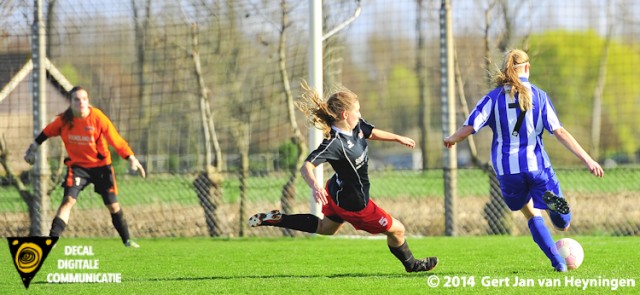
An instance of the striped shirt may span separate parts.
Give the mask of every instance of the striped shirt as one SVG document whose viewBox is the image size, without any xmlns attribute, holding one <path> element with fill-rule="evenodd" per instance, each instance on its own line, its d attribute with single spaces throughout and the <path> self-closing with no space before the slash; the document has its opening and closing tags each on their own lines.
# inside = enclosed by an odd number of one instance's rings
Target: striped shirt
<svg viewBox="0 0 640 295">
<path fill-rule="evenodd" d="M 510 95 L 509 86 L 497 87 L 480 100 L 465 122 L 464 126 L 472 126 L 475 134 L 483 127 L 488 125 L 493 130 L 493 136 L 491 150 L 491 158 L 494 169 L 498 175 L 515 174 L 523 172 L 537 171 L 552 166 L 544 147 L 542 136 L 544 129 L 551 133 L 562 126 L 555 110 L 546 92 L 533 85 L 524 77 L 519 78 L 531 91 L 533 107 L 525 113 L 524 119 L 517 135 L 512 134 L 518 118 L 521 112 L 518 100 L 518 93 L 515 98 Z"/>
</svg>

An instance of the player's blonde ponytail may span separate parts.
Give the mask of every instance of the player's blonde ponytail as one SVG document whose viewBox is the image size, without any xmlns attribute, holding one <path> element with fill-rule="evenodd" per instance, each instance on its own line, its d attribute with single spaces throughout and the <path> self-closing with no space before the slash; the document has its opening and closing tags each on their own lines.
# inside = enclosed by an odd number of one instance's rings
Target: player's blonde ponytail
<svg viewBox="0 0 640 295">
<path fill-rule="evenodd" d="M 514 49 L 507 52 L 505 55 L 502 69 L 498 70 L 493 79 L 496 86 L 503 86 L 508 85 L 510 86 L 510 95 L 514 98 L 517 92 L 521 111 L 532 109 L 532 95 L 530 89 L 527 87 L 520 81 L 518 73 L 518 68 L 523 66 L 529 62 L 529 57 L 525 52 L 519 49 Z"/>
<path fill-rule="evenodd" d="M 328 98 L 326 102 L 322 99 L 317 91 L 313 89 L 304 81 L 301 84 L 303 91 L 295 105 L 305 116 L 310 124 L 311 124 L 322 131 L 325 138 L 329 138 L 332 124 L 340 117 L 342 112 L 350 110 L 353 105 L 357 100 L 357 95 L 348 90 L 341 90 L 334 93 Z"/>
</svg>

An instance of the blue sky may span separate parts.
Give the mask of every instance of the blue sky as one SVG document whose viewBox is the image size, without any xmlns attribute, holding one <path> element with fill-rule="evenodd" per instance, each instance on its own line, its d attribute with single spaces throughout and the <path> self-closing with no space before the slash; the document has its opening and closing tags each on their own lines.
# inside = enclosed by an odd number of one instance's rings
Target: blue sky
<svg viewBox="0 0 640 295">
<path fill-rule="evenodd" d="M 600 33 L 604 34 L 607 24 L 606 20 L 607 6 L 611 7 L 612 13 L 620 15 L 621 9 L 627 10 L 629 16 L 640 20 L 640 1 L 624 0 L 564 0 L 560 1 L 546 0 L 529 0 L 513 1 L 509 2 L 520 17 L 518 21 L 520 22 L 523 30 L 538 30 L 550 27 L 560 27 L 575 30 L 595 29 Z M 382 29 L 387 30 L 391 29 L 396 33 L 404 35 L 410 38 L 414 38 L 415 31 L 416 1 L 372 0 L 363 0 L 363 9 L 359 20 L 355 22 L 350 30 L 357 32 L 367 33 Z M 458 33 L 469 31 L 481 33 L 484 28 L 484 9 L 488 6 L 489 0 L 452 0 L 454 31 Z M 440 0 L 424 0 L 425 4 L 429 9 L 427 16 L 428 21 L 439 20 Z M 381 23 L 387 25 L 381 27 Z M 384 15 L 384 19 L 379 18 Z"/>
<path fill-rule="evenodd" d="M 525 0 L 519 1 L 511 0 L 510 3 L 518 15 L 519 29 L 527 32 L 545 29 L 551 27 L 560 27 L 575 30 L 595 29 L 602 34 L 606 31 L 607 21 L 607 7 L 611 7 L 616 19 L 627 18 L 627 23 L 637 28 L 640 24 L 640 1 L 626 0 Z M 371 33 L 393 34 L 415 40 L 416 0 L 362 0 L 363 9 L 360 16 L 348 29 L 349 38 L 365 38 Z M 62 19 L 72 21 L 88 15 L 102 16 L 106 18 L 119 17 L 131 18 L 131 0 L 58 0 L 58 11 Z M 484 10 L 492 0 L 451 0 L 453 12 L 454 33 L 482 33 L 484 26 Z M 33 17 L 33 1 L 5 0 L 14 8 L 13 13 L 3 16 L 0 22 L 2 29 L 14 33 L 30 30 L 30 21 Z M 438 32 L 437 25 L 439 17 L 440 0 L 423 0 L 428 9 L 427 17 L 429 25 L 436 27 L 427 30 L 437 36 Z M 300 0 L 300 2 L 292 1 L 290 5 L 296 5 L 300 20 L 305 22 L 308 16 L 307 7 L 308 0 Z M 252 0 L 242 1 L 236 0 L 237 3 L 245 3 L 249 10 L 253 7 L 259 6 L 260 0 Z M 163 5 L 171 5 L 172 1 L 165 2 L 153 0 L 154 10 L 161 10 Z M 339 0 L 324 0 L 330 5 L 339 5 Z M 349 17 L 354 11 L 344 11 L 340 16 Z M 355 0 L 353 5 L 342 5 L 342 7 L 355 7 Z M 279 1 L 267 2 L 273 3 L 276 9 Z M 47 0 L 43 0 L 43 5 L 46 6 Z M 137 0 L 138 4 L 146 0 Z M 358 42 L 363 40 L 353 40 Z"/>
</svg>

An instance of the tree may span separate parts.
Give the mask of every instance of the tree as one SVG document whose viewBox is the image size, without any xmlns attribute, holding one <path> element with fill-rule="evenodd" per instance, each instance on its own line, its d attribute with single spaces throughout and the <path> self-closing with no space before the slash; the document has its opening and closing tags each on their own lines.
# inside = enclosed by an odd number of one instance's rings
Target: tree
<svg viewBox="0 0 640 295">
<path fill-rule="evenodd" d="M 53 45 L 52 40 L 54 29 L 54 16 L 57 14 L 55 13 L 57 6 L 57 0 L 49 0 L 47 6 L 46 29 L 47 38 L 46 47 L 46 56 L 51 58 L 52 54 L 51 50 Z"/>
<path fill-rule="evenodd" d="M 225 32 L 234 38 L 229 42 L 223 44 L 220 53 L 225 58 L 221 60 L 222 68 L 226 73 L 222 78 L 221 85 L 225 85 L 224 92 L 219 95 L 226 97 L 230 107 L 226 119 L 236 147 L 240 155 L 240 169 L 239 173 L 240 183 L 239 236 L 244 236 L 244 229 L 246 225 L 246 207 L 249 187 L 248 182 L 250 175 L 250 166 L 249 155 L 255 119 L 266 106 L 273 95 L 264 85 L 271 85 L 273 77 L 269 66 L 262 63 L 253 63 L 251 56 L 260 56 L 256 48 L 243 43 L 242 30 L 239 26 L 238 8 L 232 1 L 227 1 L 226 13 L 228 24 Z"/>
<path fill-rule="evenodd" d="M 147 172 L 153 172 L 151 165 L 152 161 L 149 161 L 149 145 L 150 130 L 149 126 L 151 117 L 150 110 L 151 105 L 147 82 L 147 76 L 149 64 L 146 59 L 147 41 L 149 34 L 149 28 L 151 16 L 151 0 L 146 0 L 141 8 L 136 4 L 136 0 L 131 0 L 133 12 L 133 19 L 135 31 L 135 37 L 136 59 L 138 66 L 138 74 L 137 72 L 139 90 L 138 95 L 139 107 L 138 105 L 140 132 L 139 136 L 140 148 L 140 153 L 146 155 L 146 168 Z M 144 10 L 144 15 L 140 15 L 140 9 Z"/>
<path fill-rule="evenodd" d="M 206 85 L 202 71 L 200 58 L 198 36 L 198 27 L 195 23 L 191 25 L 192 39 L 192 51 L 191 55 L 194 65 L 194 73 L 197 78 L 200 97 L 200 117 L 202 124 L 203 140 L 205 159 L 202 170 L 194 182 L 194 186 L 198 196 L 200 203 L 204 210 L 205 218 L 210 236 L 220 236 L 221 232 L 220 220 L 216 211 L 221 202 L 223 177 L 221 173 L 222 166 L 220 146 L 218 140 L 213 117 L 208 101 L 210 91 Z M 216 155 L 216 163 L 212 168 L 212 147 Z"/>
<path fill-rule="evenodd" d="M 418 118 L 414 115 L 416 110 L 419 106 L 418 81 L 415 71 L 403 65 L 395 65 L 390 69 L 388 81 L 389 96 L 395 103 L 386 110 L 393 119 L 389 126 L 395 131 L 405 133 L 412 131 L 419 125 Z"/>
<path fill-rule="evenodd" d="M 495 50 L 501 55 L 514 44 L 518 35 L 515 24 L 525 17 L 524 13 L 533 14 L 534 10 L 532 5 L 528 10 L 520 9 L 527 1 L 518 2 L 503 0 L 490 0 L 480 5 L 484 6 L 484 17 L 483 42 L 484 46 L 483 58 L 485 62 L 486 85 L 491 87 L 494 68 L 493 54 Z M 489 234 L 510 234 L 512 230 L 510 211 L 503 199 L 496 173 L 488 161 L 482 161 L 477 154 L 476 145 L 473 137 L 469 137 L 468 142 L 473 164 L 480 168 L 488 175 L 490 200 L 486 203 L 483 211 L 484 217 L 487 222 Z M 456 59 L 456 84 L 463 111 L 465 116 L 469 116 L 469 110 L 464 92 L 464 82 L 457 56 Z M 524 36 L 517 40 L 522 44 L 521 48 L 527 51 L 529 31 L 519 32 Z"/>
<path fill-rule="evenodd" d="M 284 213 L 290 213 L 296 194 L 296 188 L 295 184 L 299 174 L 298 167 L 302 166 L 308 149 L 305 143 L 305 139 L 303 136 L 297 123 L 295 115 L 294 100 L 286 64 L 286 54 L 287 36 L 286 32 L 290 25 L 288 18 L 289 11 L 286 0 L 281 0 L 281 20 L 279 30 L 278 55 L 278 62 L 280 77 L 282 84 L 282 89 L 286 104 L 288 122 L 291 132 L 291 143 L 296 146 L 296 164 L 289 171 L 290 174 L 287 183 L 282 187 L 281 204 Z M 284 234 L 288 236 L 293 236 L 293 231 L 288 229 L 283 229 Z"/>
<path fill-rule="evenodd" d="M 419 107 L 418 112 L 419 120 L 418 125 L 420 129 L 419 142 L 418 146 L 420 147 L 422 158 L 422 168 L 426 170 L 429 166 L 427 149 L 428 145 L 429 134 L 428 132 L 431 120 L 431 114 L 428 107 L 430 104 L 431 98 L 428 94 L 427 83 L 427 73 L 425 55 L 426 51 L 424 31 L 425 13 L 425 9 L 423 5 L 424 0 L 417 0 L 416 32 L 417 32 L 415 73 L 416 73 L 418 84 L 418 91 Z"/>
<path fill-rule="evenodd" d="M 608 2 L 607 9 L 607 17 L 608 23 L 602 55 L 599 66 L 598 78 L 596 86 L 594 90 L 593 99 L 592 123 L 591 130 L 591 148 L 590 153 L 593 158 L 598 159 L 600 154 L 600 140 L 602 120 L 602 97 L 606 81 L 607 65 L 609 50 L 609 46 L 611 41 L 613 26 L 613 19 L 611 16 L 611 4 Z"/>
<path fill-rule="evenodd" d="M 583 142 L 590 137 L 593 105 L 592 95 L 598 84 L 600 73 L 590 69 L 600 69 L 602 61 L 605 40 L 594 32 L 549 31 L 542 34 L 532 35 L 531 40 L 532 48 L 536 48 L 536 55 L 529 55 L 536 63 L 531 69 L 533 82 L 549 94 L 559 115 L 560 120 L 567 129 L 571 131 L 579 142 Z M 638 126 L 640 119 L 633 111 L 640 96 L 640 86 L 631 74 L 640 64 L 640 58 L 633 48 L 611 40 L 608 48 L 609 52 L 606 64 L 606 74 L 605 85 L 611 85 L 602 94 L 602 118 L 603 130 L 609 131 L 601 134 L 601 155 L 605 156 L 620 153 L 631 155 L 639 148 L 638 137 L 640 133 L 634 126 Z M 549 155 L 558 163 L 580 163 L 572 154 L 564 152 L 564 148 L 558 147 L 558 149 L 548 148 Z M 587 150 L 591 149 L 590 144 L 584 144 Z"/>
<path fill-rule="evenodd" d="M 36 236 L 41 235 L 40 222 L 41 224 L 38 201 L 32 191 L 24 184 L 22 180 L 14 171 L 9 164 L 11 152 L 9 151 L 4 134 L 0 138 L 0 164 L 4 169 L 10 183 L 14 185 L 22 199 L 28 206 L 30 222 L 29 232 L 29 236 Z M 52 191 L 55 190 L 62 179 L 64 168 L 64 153 L 61 149 L 58 158 L 57 169 L 50 179 L 47 188 L 46 196 L 50 196 Z"/>
</svg>

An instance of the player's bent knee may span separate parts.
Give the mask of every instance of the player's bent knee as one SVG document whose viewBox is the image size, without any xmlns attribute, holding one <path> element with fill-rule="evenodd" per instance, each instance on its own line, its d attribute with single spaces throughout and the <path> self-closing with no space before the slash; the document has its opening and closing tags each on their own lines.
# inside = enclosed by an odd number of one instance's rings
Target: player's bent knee
<svg viewBox="0 0 640 295">
<path fill-rule="evenodd" d="M 327 235 L 334 235 L 339 229 L 341 225 L 341 223 L 337 223 L 327 219 L 328 218 L 324 218 L 319 221 L 317 230 L 316 234 Z"/>
<path fill-rule="evenodd" d="M 394 218 L 393 217 L 393 222 L 391 227 L 390 227 L 388 231 L 394 235 L 398 237 L 403 237 L 405 233 L 405 226 L 398 220 Z"/>
<path fill-rule="evenodd" d="M 114 203 L 106 205 L 110 212 L 111 213 L 116 213 L 122 209 L 117 201 L 116 203 Z"/>
</svg>

